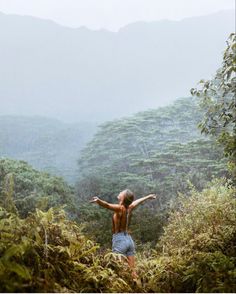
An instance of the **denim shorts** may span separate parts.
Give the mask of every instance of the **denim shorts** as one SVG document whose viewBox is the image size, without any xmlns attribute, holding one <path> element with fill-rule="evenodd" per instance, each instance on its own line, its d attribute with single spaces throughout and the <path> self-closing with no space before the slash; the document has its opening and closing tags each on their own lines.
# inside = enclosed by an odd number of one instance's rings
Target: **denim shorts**
<svg viewBox="0 0 236 294">
<path fill-rule="evenodd" d="M 131 236 L 128 233 L 120 232 L 112 235 L 112 252 L 121 254 L 127 256 L 133 256 L 135 253 L 135 246 Z"/>
</svg>

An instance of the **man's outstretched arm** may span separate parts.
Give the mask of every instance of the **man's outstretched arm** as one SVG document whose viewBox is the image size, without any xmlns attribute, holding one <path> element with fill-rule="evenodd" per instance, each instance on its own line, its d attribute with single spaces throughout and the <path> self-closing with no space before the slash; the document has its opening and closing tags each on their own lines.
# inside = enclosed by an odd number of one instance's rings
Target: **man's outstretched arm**
<svg viewBox="0 0 236 294">
<path fill-rule="evenodd" d="M 150 194 L 146 196 L 145 196 L 134 201 L 132 203 L 130 206 L 131 209 L 134 209 L 135 208 L 140 204 L 146 201 L 147 200 L 152 199 L 156 199 L 157 196 L 154 194 Z"/>
<path fill-rule="evenodd" d="M 100 198 L 96 196 L 89 202 L 92 203 L 96 203 L 101 206 L 108 209 L 115 211 L 120 211 L 120 205 L 118 204 L 112 204 L 107 202 L 100 199 Z"/>
</svg>

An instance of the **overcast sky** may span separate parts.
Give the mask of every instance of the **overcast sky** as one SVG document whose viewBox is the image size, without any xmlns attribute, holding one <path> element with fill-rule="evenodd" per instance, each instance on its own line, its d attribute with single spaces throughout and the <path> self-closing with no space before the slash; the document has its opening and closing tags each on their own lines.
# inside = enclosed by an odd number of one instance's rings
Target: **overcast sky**
<svg viewBox="0 0 236 294">
<path fill-rule="evenodd" d="M 103 28 L 114 31 L 127 24 L 137 21 L 151 21 L 163 19 L 179 20 L 187 17 L 204 15 L 216 12 L 220 10 L 229 9 L 234 9 L 234 0 L 0 0 L 0 11 L 6 13 L 12 14 L 29 15 L 53 20 L 63 25 L 74 27 L 85 26 L 91 29 L 101 29 Z"/>
</svg>

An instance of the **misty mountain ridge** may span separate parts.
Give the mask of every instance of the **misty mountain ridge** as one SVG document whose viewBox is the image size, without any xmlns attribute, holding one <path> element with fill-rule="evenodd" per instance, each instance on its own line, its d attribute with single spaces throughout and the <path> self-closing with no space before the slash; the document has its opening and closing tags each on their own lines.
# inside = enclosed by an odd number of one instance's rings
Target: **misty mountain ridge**
<svg viewBox="0 0 236 294">
<path fill-rule="evenodd" d="M 132 27 L 145 26 L 155 25 L 157 23 L 165 23 L 167 22 L 175 24 L 175 23 L 182 22 L 190 20 L 196 20 L 198 21 L 205 17 L 206 18 L 214 17 L 223 13 L 228 14 L 234 14 L 234 11 L 230 9 L 224 9 L 218 11 L 214 13 L 209 14 L 182 18 L 183 19 L 176 20 L 165 18 L 158 20 L 140 20 L 128 23 L 122 26 L 117 30 L 112 30 L 105 28 L 94 29 L 90 28 L 85 25 L 77 26 L 71 26 L 62 24 L 54 20 L 47 18 L 43 18 L 25 14 L 26 15 L 21 15 L 13 13 L 7 13 L 0 11 L 0 16 L 3 17 L 12 17 L 23 18 L 26 20 L 27 18 L 32 20 L 32 21 L 36 22 L 38 21 L 42 25 L 42 21 L 53 26 L 60 27 L 64 29 L 75 30 L 85 30 L 92 33 L 98 33 L 102 32 L 110 34 L 118 33 L 124 30 L 132 28 Z"/>
<path fill-rule="evenodd" d="M 116 32 L 112 32 L 104 30 L 93 31 L 84 27 L 78 28 L 72 28 L 64 27 L 50 20 L 44 20 L 28 16 L 6 15 L 0 12 L 0 38 L 1 42 L 0 51 L 0 93 L 1 105 L 0 114 L 25 115 L 42 115 L 56 118 L 67 121 L 103 121 L 117 118 L 150 108 L 167 105 L 177 97 L 189 96 L 189 89 L 194 86 L 202 78 L 210 78 L 219 66 L 227 37 L 234 29 L 234 11 L 223 11 L 211 15 L 184 19 L 180 21 L 170 21 L 166 20 L 151 22 L 139 22 L 127 25 Z"/>
</svg>

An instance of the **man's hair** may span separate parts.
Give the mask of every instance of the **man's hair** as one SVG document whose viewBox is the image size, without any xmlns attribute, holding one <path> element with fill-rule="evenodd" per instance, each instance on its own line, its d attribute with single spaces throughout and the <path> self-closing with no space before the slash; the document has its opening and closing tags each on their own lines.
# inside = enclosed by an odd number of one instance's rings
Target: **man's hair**
<svg viewBox="0 0 236 294">
<path fill-rule="evenodd" d="M 127 207 L 133 202 L 134 198 L 134 194 L 131 190 L 127 189 L 123 191 L 125 194 L 123 202 L 124 206 Z"/>
</svg>

